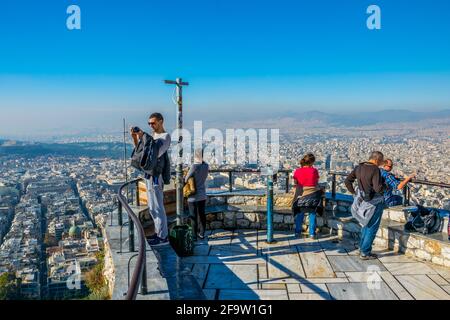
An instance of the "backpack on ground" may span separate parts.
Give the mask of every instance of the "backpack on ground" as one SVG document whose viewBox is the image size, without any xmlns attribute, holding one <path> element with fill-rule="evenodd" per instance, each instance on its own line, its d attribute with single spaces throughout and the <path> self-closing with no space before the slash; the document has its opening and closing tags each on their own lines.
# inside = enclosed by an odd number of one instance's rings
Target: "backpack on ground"
<svg viewBox="0 0 450 320">
<path fill-rule="evenodd" d="M 443 220 L 439 213 L 439 211 L 433 208 L 426 208 L 420 205 L 417 205 L 417 210 L 411 211 L 408 212 L 408 220 L 404 227 L 406 231 L 415 232 L 419 232 L 425 234 L 429 234 L 437 232 L 440 232 L 443 224 Z"/>
</svg>

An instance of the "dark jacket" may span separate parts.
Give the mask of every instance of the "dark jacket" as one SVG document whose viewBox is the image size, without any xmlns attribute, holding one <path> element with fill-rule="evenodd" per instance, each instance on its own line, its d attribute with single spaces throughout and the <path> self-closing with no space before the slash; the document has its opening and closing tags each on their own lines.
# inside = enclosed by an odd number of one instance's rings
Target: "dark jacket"
<svg viewBox="0 0 450 320">
<path fill-rule="evenodd" d="M 322 198 L 324 194 L 322 190 L 318 190 L 313 193 L 310 194 L 305 196 L 299 196 L 293 203 L 292 210 L 294 214 L 294 215 L 300 212 L 312 212 L 321 213 L 323 205 Z"/>
<path fill-rule="evenodd" d="M 154 140 L 149 134 L 145 133 L 142 139 L 140 139 L 137 145 L 134 149 L 131 156 L 131 165 L 135 168 L 139 170 L 144 172 L 146 180 L 153 176 L 157 176 L 162 175 L 163 180 L 165 184 L 170 184 L 171 174 L 170 163 L 170 159 L 166 151 L 161 157 L 157 157 L 159 152 L 160 144 L 157 140 Z"/>
<path fill-rule="evenodd" d="M 358 185 L 361 190 L 365 193 L 366 197 L 364 200 L 368 201 L 372 199 L 377 193 L 379 194 L 383 192 L 384 188 L 383 180 L 381 174 L 380 169 L 375 165 L 369 162 L 363 162 L 358 165 L 347 177 L 345 181 L 346 188 L 354 195 L 356 193 L 353 184 L 358 179 Z"/>
</svg>

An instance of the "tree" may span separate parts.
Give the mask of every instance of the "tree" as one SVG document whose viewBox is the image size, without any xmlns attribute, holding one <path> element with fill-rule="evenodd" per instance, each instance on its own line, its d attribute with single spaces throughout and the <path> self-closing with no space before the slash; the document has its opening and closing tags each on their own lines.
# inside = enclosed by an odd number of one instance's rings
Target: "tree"
<svg viewBox="0 0 450 320">
<path fill-rule="evenodd" d="M 108 288 L 106 284 L 106 280 L 103 274 L 104 264 L 104 252 L 100 252 L 102 251 L 96 253 L 97 263 L 94 268 L 87 273 L 85 278 L 87 287 L 89 288 L 90 292 L 89 296 L 86 298 L 89 300 L 105 300 L 109 299 L 109 292 Z"/>
<path fill-rule="evenodd" d="M 20 290 L 20 279 L 16 278 L 15 274 L 11 272 L 8 272 L 1 275 L 0 276 L 0 300 L 17 300 L 21 299 Z"/>
</svg>

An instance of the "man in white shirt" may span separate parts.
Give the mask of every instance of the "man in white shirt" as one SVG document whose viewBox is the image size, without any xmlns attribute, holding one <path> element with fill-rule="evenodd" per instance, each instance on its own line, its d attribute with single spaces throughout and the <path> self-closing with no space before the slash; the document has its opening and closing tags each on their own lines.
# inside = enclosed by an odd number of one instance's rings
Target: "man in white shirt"
<svg viewBox="0 0 450 320">
<path fill-rule="evenodd" d="M 145 180 L 147 189 L 147 195 L 149 211 L 154 221 L 155 234 L 149 238 L 149 244 L 153 246 L 164 245 L 169 243 L 168 238 L 168 231 L 167 218 L 164 205 L 164 198 L 163 189 L 164 183 L 162 173 L 158 176 L 145 176 Z M 162 115 L 159 113 L 154 113 L 150 115 L 148 122 L 153 131 L 152 136 L 159 145 L 158 159 L 165 154 L 164 153 L 168 151 L 171 143 L 171 138 L 169 133 L 165 132 L 163 124 L 164 120 Z M 132 135 L 135 145 L 138 143 L 138 135 Z"/>
</svg>

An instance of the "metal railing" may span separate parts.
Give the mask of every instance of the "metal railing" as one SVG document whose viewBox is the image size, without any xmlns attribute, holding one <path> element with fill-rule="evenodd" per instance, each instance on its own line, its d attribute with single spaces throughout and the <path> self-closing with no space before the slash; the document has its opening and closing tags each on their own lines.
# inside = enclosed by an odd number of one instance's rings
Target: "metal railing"
<svg viewBox="0 0 450 320">
<path fill-rule="evenodd" d="M 139 246 L 136 264 L 134 268 L 131 280 L 125 298 L 127 300 L 135 300 L 139 290 L 139 284 L 141 287 L 141 293 L 146 295 L 147 291 L 146 253 L 146 239 L 144 230 L 138 216 L 133 211 L 129 204 L 129 199 L 123 195 L 124 190 L 129 188 L 130 186 L 135 185 L 136 189 L 136 204 L 139 205 L 139 189 L 138 185 L 142 178 L 139 178 L 123 184 L 119 189 L 118 194 L 119 205 L 118 210 L 118 223 L 122 230 L 124 224 L 122 215 L 123 207 L 128 215 L 128 234 L 129 252 L 135 252 L 134 233 L 135 226 L 136 226 Z"/>
<path fill-rule="evenodd" d="M 233 173 L 249 173 L 260 174 L 262 170 L 258 169 L 247 169 L 243 168 L 241 169 L 211 169 L 210 168 L 209 173 L 227 173 L 228 175 L 228 190 L 229 192 L 233 192 Z M 283 169 L 279 169 L 274 175 L 274 182 L 276 182 L 278 177 L 278 175 L 283 174 L 285 177 L 285 192 L 288 193 L 290 188 L 289 179 L 290 174 L 291 170 Z"/>
<path fill-rule="evenodd" d="M 345 177 L 350 174 L 347 172 L 328 171 L 326 175 L 331 175 L 331 192 L 332 198 L 336 198 L 336 176 L 341 176 Z M 424 180 L 416 179 L 412 179 L 409 184 L 417 184 L 422 185 L 433 186 L 443 188 L 450 189 L 450 184 L 445 183 L 441 182 L 436 182 Z M 402 190 L 403 194 L 403 206 L 409 206 L 410 202 L 411 194 L 410 186 L 409 188 L 408 183 Z M 398 180 L 403 180 L 404 178 L 398 176 Z"/>
</svg>

